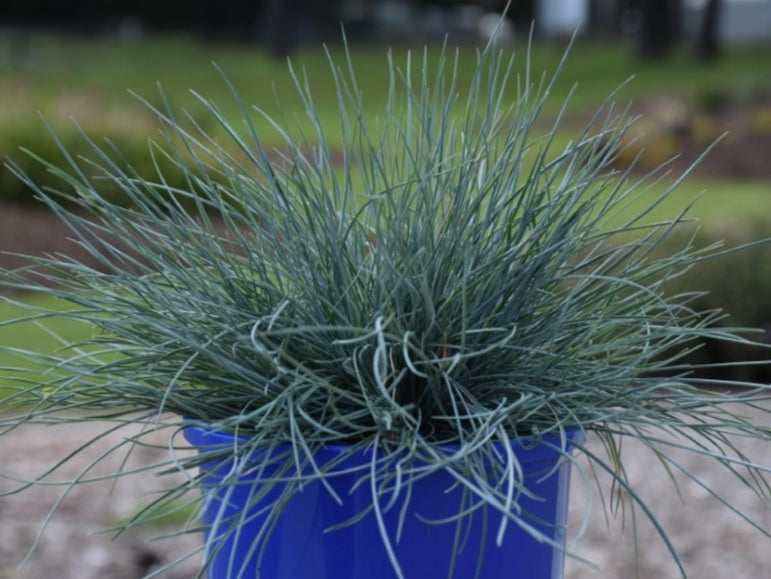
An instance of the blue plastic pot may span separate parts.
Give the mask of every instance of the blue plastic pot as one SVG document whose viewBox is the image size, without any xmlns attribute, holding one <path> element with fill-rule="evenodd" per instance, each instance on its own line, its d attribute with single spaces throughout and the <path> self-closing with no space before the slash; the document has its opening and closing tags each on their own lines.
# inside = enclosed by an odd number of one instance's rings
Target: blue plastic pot
<svg viewBox="0 0 771 579">
<path fill-rule="evenodd" d="M 280 496 L 280 485 L 246 512 L 246 505 L 253 502 L 259 484 L 247 478 L 234 487 L 218 484 L 232 467 L 223 461 L 204 480 L 204 520 L 210 559 L 209 579 L 259 578 L 264 579 L 394 579 L 396 575 L 383 542 L 375 515 L 371 510 L 353 524 L 328 530 L 364 512 L 371 502 L 370 484 L 359 484 L 365 471 L 329 477 L 326 481 L 343 501 L 342 507 L 319 481 L 311 482 L 291 498 L 264 543 L 255 541 L 266 517 L 260 510 L 271 506 Z M 414 482 L 399 541 L 394 541 L 402 503 L 385 512 L 384 518 L 394 550 L 406 579 L 480 578 L 485 579 L 559 579 L 563 577 L 564 553 L 550 544 L 537 541 L 515 524 L 508 524 L 501 546 L 495 543 L 502 516 L 490 509 L 480 509 L 465 520 L 455 556 L 456 524 L 425 523 L 426 519 L 436 521 L 453 517 L 461 508 L 462 490 L 449 473 L 439 471 Z M 561 454 L 547 445 L 527 447 L 513 443 L 531 497 L 520 496 L 519 503 L 525 520 L 559 544 L 564 544 L 570 469 L 569 460 L 557 465 Z M 235 439 L 229 435 L 192 427 L 185 430 L 185 437 L 201 452 L 232 447 Z M 361 451 L 340 465 L 340 470 L 370 463 L 371 451 Z M 336 458 L 346 447 L 331 446 L 323 449 L 314 457 L 319 465 Z M 582 433 L 571 433 L 572 443 L 581 443 L 584 437 Z M 477 576 L 480 551 L 484 553 Z M 254 459 L 257 464 L 262 458 L 256 452 Z M 263 470 L 261 477 L 270 476 L 271 472 Z M 559 439 L 553 438 L 550 444 L 559 445 Z"/>
</svg>

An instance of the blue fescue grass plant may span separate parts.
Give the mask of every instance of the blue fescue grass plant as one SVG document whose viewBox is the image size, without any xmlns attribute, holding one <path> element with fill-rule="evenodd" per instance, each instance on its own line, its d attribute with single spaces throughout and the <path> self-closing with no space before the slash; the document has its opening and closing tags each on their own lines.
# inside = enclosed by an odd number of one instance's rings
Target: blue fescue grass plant
<svg viewBox="0 0 771 579">
<path fill-rule="evenodd" d="M 769 438 L 769 427 L 745 419 L 741 407 L 761 407 L 769 388 L 756 384 L 696 383 L 681 360 L 703 337 L 746 342 L 742 334 L 713 326 L 720 313 L 693 311 L 694 294 L 667 294 L 668 281 L 719 249 L 698 250 L 686 242 L 680 250 L 663 256 L 656 250 L 687 214 L 661 221 L 648 217 L 679 183 L 665 180 L 666 167 L 640 178 L 616 164 L 630 120 L 608 99 L 576 140 L 556 148 L 561 115 L 547 124 L 540 113 L 555 78 L 537 75 L 492 44 L 481 51 L 471 86 L 457 86 L 454 57 L 445 48 L 436 68 L 427 66 L 428 54 L 389 64 L 390 80 L 386 108 L 375 116 L 364 104 L 367 88 L 358 85 L 351 61 L 330 61 L 339 101 L 340 148 L 329 145 L 304 73 L 292 72 L 307 118 L 268 115 L 242 104 L 243 118 L 232 121 L 201 96 L 226 143 L 192 118 L 178 119 L 173 107 L 153 108 L 163 127 L 163 139 L 150 145 L 160 170 L 154 175 L 138 174 L 123 162 L 116 147 L 89 138 L 91 158 L 73 158 L 63 146 L 66 166 L 46 165 L 62 186 L 45 190 L 16 171 L 102 266 L 96 268 L 62 256 L 32 258 L 29 268 L 3 274 L 4 285 L 54 296 L 70 305 L 65 309 L 42 307 L 5 325 L 57 318 L 87 323 L 94 335 L 53 354 L 24 353 L 48 369 L 44 383 L 15 375 L 17 390 L 6 399 L 0 434 L 26 424 L 103 419 L 116 425 L 143 424 L 143 434 L 164 428 L 175 437 L 189 424 L 234 433 L 242 442 L 220 453 L 242 458 L 255 449 L 288 444 L 299 475 L 265 484 L 286 484 L 290 496 L 309 478 L 325 477 L 327 467 L 313 463 L 314 451 L 330 443 L 379 448 L 382 456 L 363 477 L 388 482 L 372 491 L 408 495 L 411 480 L 432 469 L 448 469 L 478 502 L 501 512 L 503 524 L 521 524 L 514 497 L 521 484 L 513 455 L 506 458 L 498 479 L 479 476 L 479 465 L 499 455 L 498 444 L 576 430 L 597 435 L 606 452 L 578 444 L 578 481 L 592 485 L 592 470 L 610 473 L 617 489 L 653 521 L 678 563 L 676 550 L 626 474 L 621 441 L 628 436 L 645 444 L 669 470 L 691 476 L 670 451 L 684 449 L 710 458 L 767 498 L 766 466 L 749 460 L 734 444 L 736 437 Z M 191 471 L 188 479 L 148 508 L 146 518 L 200 485 L 199 458 L 175 456 L 155 469 Z M 161 170 L 170 160 L 186 175 L 186 187 L 170 186 Z M 131 203 L 116 205 L 100 193 L 99 179 L 121 190 Z M 259 136 L 267 127 L 283 136 L 283 144 L 267 149 Z M 117 453 L 142 442 L 142 433 L 113 449 Z M 402 476 L 388 475 L 397 460 Z M 395 575 L 406 573 L 394 557 Z M 730 497 L 715 497 L 733 510 Z M 128 526 L 143 523 L 142 512 Z"/>
</svg>

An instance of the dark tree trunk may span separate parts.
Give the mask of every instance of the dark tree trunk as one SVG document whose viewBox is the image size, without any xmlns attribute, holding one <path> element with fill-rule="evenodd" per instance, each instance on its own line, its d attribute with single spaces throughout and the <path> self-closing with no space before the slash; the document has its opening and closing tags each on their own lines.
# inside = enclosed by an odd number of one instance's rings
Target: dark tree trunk
<svg viewBox="0 0 771 579">
<path fill-rule="evenodd" d="M 719 56 L 720 48 L 718 29 L 721 6 L 720 0 L 709 0 L 705 7 L 700 32 L 697 40 L 696 51 L 696 55 L 698 59 L 706 61 L 715 59 Z"/>
<path fill-rule="evenodd" d="M 661 58 L 667 54 L 677 38 L 679 31 L 679 19 L 680 13 L 678 0 L 643 0 L 640 6 L 641 24 L 638 51 L 641 58 L 652 59 Z"/>
<path fill-rule="evenodd" d="M 264 28 L 265 39 L 268 50 L 277 57 L 287 57 L 295 47 L 295 38 L 296 32 L 295 27 L 294 12 L 297 8 L 291 0 L 266 0 L 264 13 L 265 17 Z"/>
</svg>

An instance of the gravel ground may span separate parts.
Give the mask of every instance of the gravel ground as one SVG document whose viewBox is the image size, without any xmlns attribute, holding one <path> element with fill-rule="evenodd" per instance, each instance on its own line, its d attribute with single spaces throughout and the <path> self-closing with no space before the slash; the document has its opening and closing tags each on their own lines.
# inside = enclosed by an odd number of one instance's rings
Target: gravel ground
<svg viewBox="0 0 771 579">
<path fill-rule="evenodd" d="M 132 532 L 116 539 L 99 532 L 132 513 L 164 484 L 164 480 L 143 473 L 122 481 L 114 488 L 106 481 L 76 487 L 61 505 L 30 558 L 22 566 L 18 566 L 36 536 L 40 525 L 63 489 L 57 486 L 34 487 L 14 496 L 0 498 L 0 579 L 133 579 L 199 546 L 199 537 L 187 535 L 156 541 L 151 539 L 169 529 Z M 689 481 L 680 482 L 680 497 L 672 488 L 671 481 L 653 456 L 630 443 L 623 445 L 630 472 L 642 494 L 651 501 L 684 561 L 691 578 L 759 578 L 769 576 L 771 540 L 720 506 L 704 489 Z M 577 554 L 592 561 L 592 565 L 569 559 L 565 576 L 569 579 L 622 579 L 635 577 L 635 561 L 630 508 L 607 523 L 599 500 L 595 499 L 587 529 L 577 547 Z M 87 438 L 102 425 L 94 423 L 50 427 L 28 426 L 3 436 L 0 448 L 0 470 L 22 478 L 34 476 Z M 766 532 L 771 531 L 771 507 L 705 460 L 686 456 L 685 465 L 709 482 L 747 512 L 752 514 Z M 638 529 L 639 545 L 637 568 L 642 579 L 663 579 L 679 577 L 678 571 L 653 528 L 641 522 Z M 579 479 L 575 476 L 571 504 L 571 530 L 574 535 L 581 525 L 585 502 Z M 57 478 L 73 477 L 100 453 L 96 446 L 62 469 Z M 137 448 L 130 464 L 141 465 L 165 459 L 167 452 L 164 448 Z M 193 576 L 200 560 L 196 557 L 161 576 L 168 579 L 181 579 Z M 754 460 L 769 462 L 769 444 L 753 441 L 743 447 Z M 118 464 L 120 456 L 113 456 L 92 474 L 107 472 Z M 0 491 L 12 488 L 16 483 L 0 478 Z M 166 444 L 166 434 L 158 433 L 155 440 L 161 447 Z M 771 417 L 758 418 L 771 423 Z"/>
<path fill-rule="evenodd" d="M 771 505 L 760 498 L 712 460 L 686 453 L 679 453 L 681 464 L 751 517 L 761 528 L 756 529 L 723 506 L 704 488 L 683 475 L 675 475 L 680 494 L 673 487 L 672 480 L 656 457 L 637 444 L 625 440 L 623 448 L 629 476 L 636 488 L 654 510 L 681 557 L 689 577 L 700 579 L 756 579 L 771 577 L 771 537 Z M 627 506 L 624 514 L 607 521 L 600 501 L 595 497 L 590 513 L 588 529 L 578 544 L 577 553 L 592 562 L 593 566 L 567 560 L 565 579 L 634 579 L 636 567 L 640 579 L 675 579 L 681 576 L 668 551 L 653 526 L 638 512 L 638 543 L 637 562 L 635 556 L 632 514 Z M 771 445 L 768 441 L 740 440 L 735 443 L 754 461 L 771 467 Z M 586 502 L 579 481 L 574 477 L 570 507 L 571 528 L 574 533 L 580 528 Z M 757 411 L 754 419 L 771 426 L 771 416 Z M 604 481 L 603 488 L 609 489 L 608 481 Z"/>
<path fill-rule="evenodd" d="M 174 530 L 160 528 L 139 532 L 131 532 L 116 538 L 104 531 L 135 513 L 138 508 L 148 503 L 157 491 L 172 483 L 172 477 L 167 480 L 145 473 L 129 476 L 113 485 L 113 481 L 94 482 L 74 487 L 51 519 L 29 559 L 19 566 L 32 545 L 45 519 L 65 488 L 56 484 L 28 488 L 18 494 L 0 498 L 0 579 L 136 579 L 197 547 L 201 539 L 192 535 L 179 536 L 172 539 L 154 540 L 157 536 Z M 52 426 L 26 426 L 4 435 L 0 441 L 0 472 L 22 479 L 35 477 L 97 433 L 105 425 L 98 422 Z M 130 433 L 127 429 L 104 439 L 58 470 L 51 482 L 73 479 L 106 449 Z M 126 469 L 151 464 L 168 458 L 167 449 L 144 447 L 135 447 Z M 88 473 L 94 478 L 118 468 L 125 453 L 118 453 L 106 459 Z M 194 559 L 162 577 L 169 579 L 181 579 L 193 577 L 201 559 Z M 18 482 L 0 478 L 0 492 L 19 487 Z M 166 433 L 159 433 L 146 441 L 165 445 L 168 437 Z"/>
</svg>

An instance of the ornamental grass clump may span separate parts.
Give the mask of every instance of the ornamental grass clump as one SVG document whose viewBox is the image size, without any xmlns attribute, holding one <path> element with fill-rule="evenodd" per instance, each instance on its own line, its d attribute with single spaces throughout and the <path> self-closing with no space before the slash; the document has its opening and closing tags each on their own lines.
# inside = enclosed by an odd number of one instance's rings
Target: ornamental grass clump
<svg viewBox="0 0 771 579">
<path fill-rule="evenodd" d="M 216 456 L 233 458 L 236 471 L 254 449 L 292 449 L 282 456 L 297 467 L 263 483 L 282 486 L 285 498 L 329 472 L 312 458 L 326 444 L 347 444 L 350 453 L 375 447 L 378 458 L 360 476 L 373 492 L 372 508 L 379 509 L 378 494 L 408 502 L 411 485 L 428 471 L 445 469 L 468 490 L 469 508 L 457 520 L 483 505 L 501 519 L 500 534 L 510 525 L 524 525 L 516 505 L 523 483 L 514 455 L 501 456 L 501 445 L 588 432 L 601 442 L 604 452 L 580 443 L 559 448 L 576 466 L 578 484 L 592 485 L 596 471 L 609 473 L 617 490 L 654 522 L 678 563 L 676 550 L 625 472 L 622 439 L 633 438 L 651 450 L 668 470 L 690 476 L 673 453 L 684 449 L 710 458 L 767 498 L 766 466 L 749 460 L 733 443 L 740 437 L 769 439 L 769 427 L 744 417 L 743 408 L 763 409 L 770 392 L 765 385 L 695 381 L 683 359 L 702 338 L 749 343 L 742 333 L 714 325 L 721 312 L 695 312 L 693 293 L 667 293 L 673 279 L 720 249 L 697 249 L 686 239 L 681 248 L 663 255 L 657 250 L 685 218 L 686 211 L 665 222 L 652 217 L 682 179 L 667 180 L 666 166 L 641 178 L 617 164 L 630 120 L 608 100 L 569 143 L 560 131 L 564 108 L 547 124 L 542 111 L 556 78 L 538 77 L 492 44 L 480 52 L 470 86 L 458 86 L 457 61 L 445 48 L 434 67 L 429 55 L 388 63 L 389 81 L 386 108 L 375 113 L 367 107 L 350 58 L 329 62 L 339 101 L 338 125 L 326 127 L 317 115 L 306 75 L 292 71 L 307 116 L 272 116 L 243 104 L 243 117 L 232 121 L 201 96 L 217 126 L 177 116 L 172 107 L 155 109 L 164 137 L 149 146 L 159 169 L 153 176 L 132 171 L 112 145 L 88 138 L 90 158 L 75 158 L 62 148 L 67 165 L 45 164 L 61 186 L 43 189 L 21 171 L 16 173 L 71 230 L 99 267 L 57 255 L 31 258 L 29 267 L 1 274 L 5 286 L 53 296 L 70 304 L 66 309 L 30 308 L 30 315 L 4 324 L 24 324 L 56 317 L 94 327 L 93 336 L 52 354 L 23 352 L 45 376 L 6 370 L 19 387 L 3 401 L 2 433 L 23 425 L 82 420 L 142 425 L 141 433 L 113 451 L 140 444 L 148 433 L 166 429 L 175 440 L 190 425 L 235 434 L 238 442 Z M 186 471 L 189 476 L 148 508 L 146 518 L 201 486 L 200 457 L 173 453 L 168 464 L 153 466 L 157 472 Z M 187 178 L 185 187 L 171 186 L 160 169 L 171 163 Z M 131 201 L 115 204 L 100 193 L 100 179 Z M 284 140 L 266 144 L 259 135 L 268 129 Z M 408 575 L 394 555 L 392 563 L 396 576 Z M 481 474 L 490 463 L 503 465 L 490 476 Z M 274 508 L 265 527 L 281 513 Z M 143 513 L 127 526 L 142 524 Z"/>
</svg>

